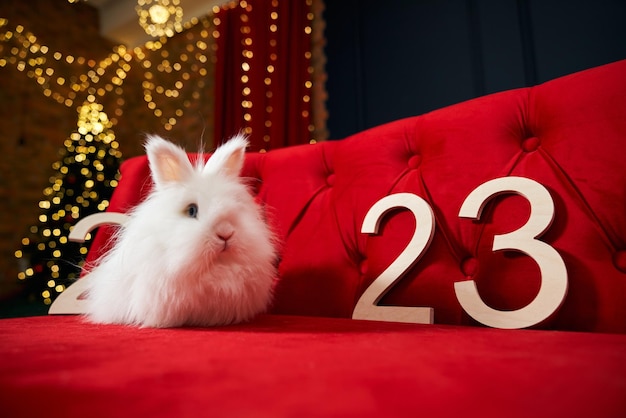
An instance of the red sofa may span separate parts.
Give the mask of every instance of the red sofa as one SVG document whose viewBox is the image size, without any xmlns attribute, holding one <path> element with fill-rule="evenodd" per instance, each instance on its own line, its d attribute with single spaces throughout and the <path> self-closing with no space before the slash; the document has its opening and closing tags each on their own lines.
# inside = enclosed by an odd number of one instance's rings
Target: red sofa
<svg viewBox="0 0 626 418">
<path fill-rule="evenodd" d="M 68 416 L 376 417 L 452 416 L 511 417 L 625 417 L 626 408 L 626 60 L 552 80 L 536 87 L 502 92 L 368 130 L 345 139 L 248 155 L 243 175 L 256 179 L 252 184 L 282 242 L 279 278 L 271 311 L 246 324 L 212 328 L 148 329 L 87 324 L 78 316 L 52 316 L 0 320 L 0 409 L 5 417 Z M 417 229 L 426 241 L 424 251 L 411 247 L 408 270 L 379 297 L 379 306 L 432 307 L 433 325 L 350 319 L 362 295 L 403 250 Z M 513 318 L 543 295 L 549 295 L 548 315 L 531 315 L 535 321 L 503 329 L 489 327 L 457 293 L 471 279 L 481 300 L 492 310 L 485 318 Z M 109 210 L 124 213 L 147 193 L 148 162 L 142 157 L 126 161 Z M 458 216 L 462 206 L 479 186 L 499 178 L 521 178 L 546 190 L 552 210 L 516 189 L 497 188 L 479 198 L 479 220 Z M 377 201 L 400 192 L 419 197 L 424 213 L 415 216 L 407 209 L 384 210 L 378 221 L 378 235 L 360 232 L 367 213 Z M 523 250 L 516 240 L 505 250 L 494 250 L 494 243 L 507 233 L 522 230 L 529 219 L 543 216 L 544 227 L 520 241 L 541 241 L 539 250 Z M 92 247 L 91 258 L 103 253 L 111 228 L 101 228 Z M 434 229 L 420 230 L 431 221 Z"/>
</svg>

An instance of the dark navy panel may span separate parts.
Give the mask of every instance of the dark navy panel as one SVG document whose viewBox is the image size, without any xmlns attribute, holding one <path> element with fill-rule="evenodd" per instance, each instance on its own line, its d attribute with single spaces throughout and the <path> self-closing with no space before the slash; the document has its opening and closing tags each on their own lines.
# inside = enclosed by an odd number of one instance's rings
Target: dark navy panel
<svg viewBox="0 0 626 418">
<path fill-rule="evenodd" d="M 328 128 L 334 140 L 379 124 L 422 113 L 485 94 L 532 85 L 587 68 L 626 58 L 626 0 L 388 0 L 325 0 L 328 109 L 329 113 Z"/>
<path fill-rule="evenodd" d="M 471 59 L 469 18 L 466 0 L 392 1 L 383 4 L 376 2 L 377 6 L 367 10 L 362 21 L 362 52 L 363 78 L 365 89 L 365 126 L 370 127 L 404 117 L 416 115 L 467 99 L 474 96 Z M 384 29 L 380 28 L 383 21 Z"/>
<path fill-rule="evenodd" d="M 532 0 L 530 5 L 533 33 L 535 44 L 538 82 L 546 81 L 563 75 L 626 58 L 626 0 Z"/>
<path fill-rule="evenodd" d="M 526 86 L 526 81 L 524 65 L 523 43 L 520 26 L 521 22 L 518 12 L 518 1 L 488 0 L 476 1 L 480 19 L 480 34 L 485 84 L 485 94 Z"/>
<path fill-rule="evenodd" d="M 326 23 L 325 37 L 326 43 L 325 51 L 327 60 L 326 67 L 327 76 L 326 87 L 328 94 L 327 106 L 329 114 L 327 123 L 331 139 L 339 139 L 348 135 L 364 129 L 363 110 L 363 91 L 362 74 L 363 68 L 360 62 L 360 49 L 362 45 L 360 38 L 360 15 L 362 8 L 357 0 L 326 0 L 324 16 Z"/>
</svg>

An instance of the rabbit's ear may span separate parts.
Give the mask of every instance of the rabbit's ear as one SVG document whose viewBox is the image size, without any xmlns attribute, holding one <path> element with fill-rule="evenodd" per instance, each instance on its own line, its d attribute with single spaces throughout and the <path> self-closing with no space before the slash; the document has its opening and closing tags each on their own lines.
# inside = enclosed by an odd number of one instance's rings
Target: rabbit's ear
<svg viewBox="0 0 626 418">
<path fill-rule="evenodd" d="M 204 172 L 221 172 L 229 176 L 238 176 L 240 173 L 244 163 L 246 147 L 249 145 L 244 135 L 237 135 L 216 149 L 214 153 L 207 162 L 203 171 Z"/>
<path fill-rule="evenodd" d="M 145 146 L 153 179 L 157 187 L 161 188 L 169 184 L 183 182 L 189 179 L 193 173 L 193 167 L 190 162 L 186 152 L 181 148 L 165 140 L 158 136 L 149 136 Z"/>
</svg>

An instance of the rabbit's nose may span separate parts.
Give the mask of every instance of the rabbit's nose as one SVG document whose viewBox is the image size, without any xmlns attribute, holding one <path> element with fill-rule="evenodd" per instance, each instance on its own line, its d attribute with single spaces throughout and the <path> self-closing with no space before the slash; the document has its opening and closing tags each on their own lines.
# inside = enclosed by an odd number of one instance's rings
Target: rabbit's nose
<svg viewBox="0 0 626 418">
<path fill-rule="evenodd" d="M 234 228 L 229 224 L 221 224 L 216 231 L 216 236 L 226 244 L 232 237 L 234 234 Z"/>
<path fill-rule="evenodd" d="M 217 234 L 218 238 L 226 242 L 227 241 L 234 235 L 234 231 L 233 230 L 229 230 L 231 231 L 219 232 Z"/>
</svg>

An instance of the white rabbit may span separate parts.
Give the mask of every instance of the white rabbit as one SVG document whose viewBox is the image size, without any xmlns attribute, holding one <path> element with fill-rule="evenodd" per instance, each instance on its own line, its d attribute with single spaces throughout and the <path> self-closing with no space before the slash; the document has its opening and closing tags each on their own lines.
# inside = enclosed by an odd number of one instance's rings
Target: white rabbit
<svg viewBox="0 0 626 418">
<path fill-rule="evenodd" d="M 205 165 L 201 158 L 193 166 L 183 149 L 157 136 L 149 136 L 146 147 L 154 188 L 146 199 L 130 212 L 128 221 L 118 230 L 113 248 L 95 264 L 89 275 L 87 290 L 87 319 L 92 322 L 126 324 L 148 327 L 205 326 L 221 325 L 245 321 L 266 310 L 271 300 L 276 271 L 274 264 L 276 258 L 275 241 L 256 202 L 239 176 L 244 160 L 245 149 L 248 144 L 244 136 L 236 136 L 217 149 Z"/>
</svg>

